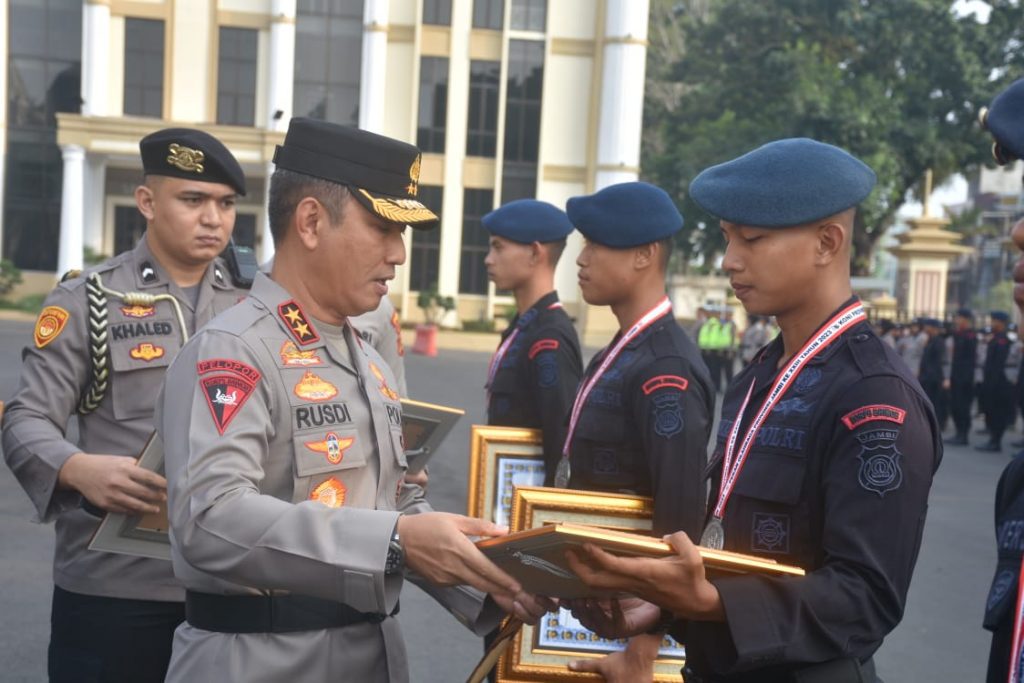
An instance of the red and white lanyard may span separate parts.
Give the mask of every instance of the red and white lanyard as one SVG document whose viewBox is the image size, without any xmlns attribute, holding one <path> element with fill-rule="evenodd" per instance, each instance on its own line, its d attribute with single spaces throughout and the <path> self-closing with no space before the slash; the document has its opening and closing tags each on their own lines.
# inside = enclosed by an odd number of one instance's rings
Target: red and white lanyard
<svg viewBox="0 0 1024 683">
<path fill-rule="evenodd" d="M 855 302 L 835 315 L 832 319 L 825 323 L 794 357 L 776 381 L 751 423 L 737 452 L 736 445 L 744 413 L 751 397 L 756 379 L 752 381 L 731 429 L 723 459 L 723 470 L 718 499 L 713 511 L 714 518 L 720 522 L 737 480 L 758 433 L 772 410 L 793 383 L 807 363 L 827 348 L 853 326 L 866 319 L 863 307 L 859 302 Z"/>
<path fill-rule="evenodd" d="M 496 373 L 509 349 L 521 330 L 526 325 L 521 325 L 521 317 L 519 322 L 517 322 L 516 328 L 511 332 L 499 346 L 491 360 L 488 369 L 487 382 L 485 386 L 488 390 L 488 395 Z M 552 310 L 562 308 L 563 304 L 559 301 L 555 301 L 547 306 L 547 310 Z"/>
<path fill-rule="evenodd" d="M 490 389 L 497 371 L 505 355 L 520 332 L 519 325 L 511 332 L 499 346 L 492 358 L 489 365 L 486 386 L 488 390 L 488 396 L 490 393 Z"/>
<path fill-rule="evenodd" d="M 656 321 L 672 309 L 669 299 L 666 295 L 662 300 L 640 318 L 619 340 L 605 356 L 598 368 L 588 381 L 584 383 L 577 395 L 573 405 L 568 430 L 562 451 L 564 457 L 568 457 L 571 442 L 583 407 L 591 391 L 604 373 L 614 362 L 623 349 L 641 333 Z"/>
<path fill-rule="evenodd" d="M 1014 617 L 1014 624 L 1009 666 L 1008 683 L 1020 683 L 1021 672 L 1020 667 L 1022 640 L 1024 636 L 1024 580 L 1024 558 L 1022 556 L 1021 571 L 1018 575 L 1018 586 L 1016 606 Z"/>
</svg>

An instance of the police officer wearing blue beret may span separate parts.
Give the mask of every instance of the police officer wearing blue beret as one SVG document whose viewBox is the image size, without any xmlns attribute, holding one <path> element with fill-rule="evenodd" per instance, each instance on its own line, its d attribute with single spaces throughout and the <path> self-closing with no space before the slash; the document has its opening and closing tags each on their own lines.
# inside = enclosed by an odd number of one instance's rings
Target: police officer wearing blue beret
<svg viewBox="0 0 1024 683">
<path fill-rule="evenodd" d="M 489 277 L 498 289 L 512 291 L 516 304 L 516 314 L 502 335 L 501 341 L 489 365 L 487 381 L 487 413 L 489 425 L 536 428 L 542 431 L 545 462 L 545 485 L 551 486 L 565 439 L 567 420 L 582 370 L 580 346 L 574 326 L 559 300 L 554 284 L 555 269 L 573 227 L 564 211 L 548 203 L 532 199 L 521 199 L 509 203 L 485 215 L 481 222 L 490 235 L 490 248 L 484 261 Z"/>
<path fill-rule="evenodd" d="M 674 234 L 682 228 L 683 219 L 669 196 L 661 189 L 641 181 L 611 185 L 592 195 L 570 198 L 566 214 L 587 241 L 577 260 L 579 285 L 586 303 L 610 307 L 621 328 L 610 344 L 595 355 L 585 372 L 574 401 L 555 486 L 654 496 L 653 529 L 658 535 L 681 529 L 697 535 L 703 519 L 706 497 L 703 476 L 714 405 L 710 376 L 697 348 L 675 320 L 664 284 Z M 652 663 L 662 639 L 661 634 L 631 641 L 629 653 Z M 609 676 L 604 660 L 586 660 L 572 663 L 577 671 L 598 671 Z"/>
<path fill-rule="evenodd" d="M 724 399 L 718 439 L 711 465 L 711 509 L 702 535 L 676 533 L 668 538 L 678 555 L 666 560 L 616 558 L 590 546 L 571 558 L 573 569 L 590 585 L 638 596 L 648 602 L 624 603 L 624 614 L 610 613 L 605 606 L 577 606 L 577 614 L 604 635 L 619 635 L 649 628 L 663 618 L 687 649 L 686 682 L 875 681 L 872 655 L 900 620 L 920 543 L 930 486 L 941 457 L 940 434 L 931 405 L 898 355 L 875 335 L 850 284 L 851 241 L 857 204 L 870 194 L 876 176 L 865 164 L 838 148 L 806 138 L 772 142 L 736 159 L 705 170 L 689 185 L 692 198 L 719 219 L 728 244 L 723 263 L 737 296 L 750 314 L 776 316 L 781 332 L 734 380 Z M 707 578 L 694 542 L 699 538 L 702 545 L 762 556 L 807 569 L 805 578 L 739 576 Z"/>
<path fill-rule="evenodd" d="M 998 554 L 998 563 L 987 599 L 983 626 L 993 632 L 986 681 L 990 683 L 1018 682 L 1024 670 L 1024 601 L 1019 594 L 1019 580 L 1024 546 L 1024 452 L 1020 452 L 1004 469 L 997 488 L 995 502 L 995 526 Z M 1012 84 L 995 98 L 990 108 L 982 108 L 980 115 L 981 124 L 993 135 L 993 154 L 998 164 L 1007 164 L 1024 157 L 1024 78 Z M 1024 310 L 1024 258 L 1020 258 L 1013 269 L 1015 302 Z M 1024 250 L 1024 220 L 1019 220 L 1012 229 L 1011 236 L 1018 249 Z"/>
<path fill-rule="evenodd" d="M 1007 332 L 1009 317 L 1007 311 L 990 311 L 991 329 L 992 333 L 987 344 L 979 400 L 985 414 L 985 423 L 989 436 L 989 441 L 976 447 L 978 451 L 995 452 L 1001 451 L 1002 437 L 1013 416 L 1013 388 L 1006 375 L 1006 367 L 1011 345 Z"/>
<path fill-rule="evenodd" d="M 139 141 L 145 179 L 135 190 L 136 205 L 146 222 L 146 232 L 135 247 L 83 272 L 68 274 L 48 297 L 36 325 L 33 344 L 25 349 L 21 385 L 4 418 L 3 449 L 7 462 L 36 507 L 40 521 L 55 522 L 54 584 L 48 664 L 49 681 L 164 681 L 174 630 L 185 617 L 184 593 L 168 561 L 88 549 L 105 512 L 140 514 L 159 512 L 167 484 L 162 476 L 134 465 L 154 428 L 154 404 L 167 368 L 189 335 L 246 295 L 225 262 L 217 258 L 228 245 L 235 222 L 237 197 L 245 194 L 245 177 L 237 160 L 219 140 L 200 130 L 172 128 L 156 131 Z M 80 427 L 77 441 L 69 441 L 63 429 L 74 414 Z"/>
</svg>

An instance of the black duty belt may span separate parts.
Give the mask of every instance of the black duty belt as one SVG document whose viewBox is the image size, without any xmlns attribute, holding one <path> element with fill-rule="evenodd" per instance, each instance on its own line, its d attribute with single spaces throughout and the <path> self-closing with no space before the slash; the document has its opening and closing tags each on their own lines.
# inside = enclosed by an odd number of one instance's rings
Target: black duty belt
<svg viewBox="0 0 1024 683">
<path fill-rule="evenodd" d="M 301 595 L 224 595 L 187 591 L 185 601 L 186 619 L 193 627 L 209 631 L 229 633 L 282 633 L 319 630 L 342 627 L 360 623 L 379 623 L 389 616 L 393 616 L 398 613 L 398 605 L 391 615 L 361 612 L 344 603 Z"/>
</svg>

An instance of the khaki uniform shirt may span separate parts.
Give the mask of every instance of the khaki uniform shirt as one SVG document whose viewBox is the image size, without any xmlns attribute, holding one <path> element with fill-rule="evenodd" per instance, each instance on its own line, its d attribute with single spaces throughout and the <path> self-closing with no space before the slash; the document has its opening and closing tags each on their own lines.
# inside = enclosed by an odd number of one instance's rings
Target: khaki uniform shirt
<svg viewBox="0 0 1024 683">
<path fill-rule="evenodd" d="M 81 508 L 82 498 L 77 492 L 57 488 L 58 472 L 68 457 L 77 452 L 137 457 L 153 429 L 153 409 L 166 369 L 182 345 L 182 331 L 170 301 L 158 301 L 152 306 L 128 306 L 113 296 L 108 296 L 107 315 L 111 376 L 106 394 L 96 411 L 78 417 L 79 443 L 66 440 L 66 427 L 92 377 L 89 346 L 88 302 L 84 276 L 63 281 L 48 297 L 37 325 L 35 343 L 25 349 L 19 390 L 8 406 L 3 422 L 3 448 L 6 461 L 35 505 L 40 522 L 56 521 L 54 582 L 63 589 L 84 594 L 122 598 L 179 601 L 184 597 L 167 561 L 92 551 L 86 548 L 100 521 Z M 144 237 L 135 248 L 85 272 L 99 272 L 104 286 L 120 292 L 137 291 L 152 295 L 171 294 L 179 301 L 188 333 L 247 295 L 229 281 L 227 268 L 217 261 L 210 265 L 200 285 L 197 304 L 172 282 L 152 254 Z"/>
<path fill-rule="evenodd" d="M 397 604 L 403 576 L 383 574 L 389 541 L 400 514 L 430 510 L 419 487 L 403 484 L 406 461 L 402 446 L 400 398 L 388 364 L 348 326 L 333 329 L 310 320 L 280 286 L 261 272 L 248 299 L 211 323 L 184 348 L 170 369 L 157 409 L 157 425 L 164 442 L 174 571 L 189 590 L 223 594 L 292 592 L 346 603 L 360 612 L 391 613 Z M 396 621 L 390 617 L 379 624 L 361 623 L 339 628 L 295 633 L 229 634 L 205 631 L 184 623 L 177 629 L 167 681 L 225 680 L 310 681 L 407 681 L 405 650 Z M 467 624 L 481 618 L 474 630 L 483 633 L 498 622 L 497 609 L 483 610 L 483 596 L 469 589 L 430 590 Z"/>
<path fill-rule="evenodd" d="M 392 370 L 395 377 L 398 392 L 404 397 L 408 396 L 405 374 L 404 359 L 405 352 L 401 336 L 400 320 L 397 311 L 389 298 L 385 296 L 376 310 L 350 319 L 350 323 L 358 332 L 361 338 L 372 346 L 381 356 Z"/>
</svg>

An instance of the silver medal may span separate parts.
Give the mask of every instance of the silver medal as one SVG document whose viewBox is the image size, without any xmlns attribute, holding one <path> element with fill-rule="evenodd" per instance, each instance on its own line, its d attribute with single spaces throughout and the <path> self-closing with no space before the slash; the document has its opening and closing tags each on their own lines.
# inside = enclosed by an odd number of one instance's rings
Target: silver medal
<svg viewBox="0 0 1024 683">
<path fill-rule="evenodd" d="M 567 457 L 562 457 L 557 466 L 554 479 L 554 486 L 558 488 L 567 488 L 568 486 L 571 474 L 570 459 Z"/>
<path fill-rule="evenodd" d="M 724 530 L 721 520 L 717 517 L 712 517 L 702 533 L 700 545 L 703 547 L 716 550 L 722 550 L 724 547 Z"/>
</svg>

